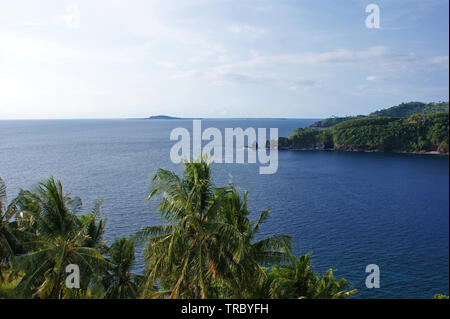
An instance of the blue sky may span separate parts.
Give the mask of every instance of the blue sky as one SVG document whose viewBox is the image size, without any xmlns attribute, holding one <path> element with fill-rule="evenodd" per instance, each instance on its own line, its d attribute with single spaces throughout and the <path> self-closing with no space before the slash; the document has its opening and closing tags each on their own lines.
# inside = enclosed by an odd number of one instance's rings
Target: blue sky
<svg viewBox="0 0 450 319">
<path fill-rule="evenodd" d="M 143 117 L 160 114 L 190 117 L 286 117 L 309 118 L 361 114 L 407 101 L 437 101 L 449 99 L 449 0 L 402 0 L 378 1 L 346 0 L 244 1 L 183 0 L 177 1 L 99 0 L 79 1 L 51 0 L 31 1 L 0 1 L 0 119 L 19 118 L 102 118 Z M 369 29 L 365 27 L 366 7 L 370 2 L 380 6 L 381 29 Z"/>
</svg>

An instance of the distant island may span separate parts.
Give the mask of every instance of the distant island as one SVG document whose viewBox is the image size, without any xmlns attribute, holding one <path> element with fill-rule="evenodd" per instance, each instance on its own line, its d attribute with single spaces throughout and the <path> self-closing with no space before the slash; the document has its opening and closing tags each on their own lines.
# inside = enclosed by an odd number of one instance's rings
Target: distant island
<svg viewBox="0 0 450 319">
<path fill-rule="evenodd" d="M 155 116 L 151 116 L 146 119 L 179 119 L 181 118 L 175 117 L 164 115 L 157 115 Z"/>
<path fill-rule="evenodd" d="M 449 154 L 449 102 L 429 103 L 409 102 L 374 112 L 366 116 L 364 115 L 328 118 L 314 123 L 308 127 L 295 129 L 289 137 L 279 137 L 277 147 L 281 150 L 332 150 L 378 152 L 390 152 L 413 153 Z"/>
</svg>

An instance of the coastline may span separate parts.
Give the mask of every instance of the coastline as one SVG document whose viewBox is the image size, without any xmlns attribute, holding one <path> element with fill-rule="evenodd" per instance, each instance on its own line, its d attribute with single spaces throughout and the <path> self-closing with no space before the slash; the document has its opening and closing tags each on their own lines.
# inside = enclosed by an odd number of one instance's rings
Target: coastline
<svg viewBox="0 0 450 319">
<path fill-rule="evenodd" d="M 432 155 L 449 156 L 449 153 L 441 153 L 437 151 L 426 151 L 428 152 L 420 151 L 390 151 L 372 150 L 368 150 L 346 149 L 332 149 L 310 148 L 286 148 L 282 147 L 284 148 L 278 148 L 278 150 L 287 151 L 316 151 L 339 152 L 346 152 L 369 153 L 385 153 L 404 154 L 427 155 Z"/>
</svg>

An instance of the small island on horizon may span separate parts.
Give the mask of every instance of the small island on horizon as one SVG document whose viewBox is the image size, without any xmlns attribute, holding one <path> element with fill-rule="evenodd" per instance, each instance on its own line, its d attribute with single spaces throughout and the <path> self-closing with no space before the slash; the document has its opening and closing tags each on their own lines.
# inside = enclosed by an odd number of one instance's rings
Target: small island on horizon
<svg viewBox="0 0 450 319">
<path fill-rule="evenodd" d="M 154 119 L 158 120 L 163 119 L 180 119 L 179 117 L 175 117 L 166 115 L 154 115 L 156 116 L 151 116 L 146 119 Z"/>
</svg>

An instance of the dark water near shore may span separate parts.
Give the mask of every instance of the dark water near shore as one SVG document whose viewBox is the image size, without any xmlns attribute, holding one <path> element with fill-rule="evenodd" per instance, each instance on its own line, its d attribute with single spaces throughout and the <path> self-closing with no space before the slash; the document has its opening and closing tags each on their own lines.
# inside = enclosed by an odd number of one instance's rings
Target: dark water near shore
<svg viewBox="0 0 450 319">
<path fill-rule="evenodd" d="M 263 209 L 272 208 L 272 216 L 262 229 L 262 235 L 277 233 L 291 234 L 294 238 L 296 251 L 312 251 L 314 270 L 322 272 L 333 266 L 336 276 L 345 276 L 359 291 L 357 298 L 430 298 L 437 293 L 449 294 L 449 157 L 430 155 L 296 151 L 279 151 L 279 171 L 273 175 L 259 175 L 259 164 L 215 164 L 214 177 L 216 184 L 220 186 L 232 181 L 242 190 L 249 189 L 249 206 L 255 217 Z M 192 128 L 192 120 L 42 120 L 38 121 L 0 121 L 0 174 L 7 183 L 10 200 L 22 188 L 28 188 L 51 175 L 61 179 L 66 191 L 83 198 L 86 209 L 96 196 L 104 197 L 103 216 L 109 217 L 106 238 L 109 243 L 116 236 L 129 235 L 144 226 L 161 223 L 154 213 L 155 203 L 146 203 L 145 199 L 149 188 L 150 174 L 162 167 L 181 173 L 181 166 L 172 164 L 169 157 L 169 150 L 174 143 L 169 140 L 170 131 L 176 127 Z M 292 129 L 312 124 L 312 120 L 240 119 L 202 120 L 203 127 L 218 127 L 223 133 L 225 127 L 260 128 L 279 127 L 279 136 L 287 136 Z M 369 264 L 379 264 L 381 275 L 381 289 L 365 289 L 365 267 Z"/>
</svg>

